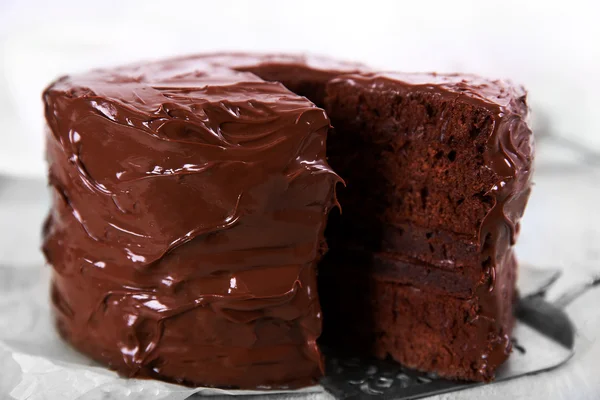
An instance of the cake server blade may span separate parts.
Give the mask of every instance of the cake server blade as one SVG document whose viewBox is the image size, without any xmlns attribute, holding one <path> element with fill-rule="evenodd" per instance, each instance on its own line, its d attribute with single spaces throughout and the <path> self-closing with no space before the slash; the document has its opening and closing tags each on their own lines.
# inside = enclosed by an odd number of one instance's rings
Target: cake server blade
<svg viewBox="0 0 600 400">
<path fill-rule="evenodd" d="M 560 344 L 564 347 L 569 349 L 573 348 L 575 339 L 575 330 L 573 325 L 566 313 L 555 305 L 548 302 L 541 296 L 531 296 L 520 301 L 516 309 L 515 313 L 518 319 L 524 323 L 532 327 Z"/>
<path fill-rule="evenodd" d="M 560 278 L 562 271 L 557 268 L 536 268 L 530 265 L 522 265 L 519 270 L 517 287 L 521 298 L 525 298 L 531 296 L 540 295 L 546 292 L 552 284 Z"/>
</svg>

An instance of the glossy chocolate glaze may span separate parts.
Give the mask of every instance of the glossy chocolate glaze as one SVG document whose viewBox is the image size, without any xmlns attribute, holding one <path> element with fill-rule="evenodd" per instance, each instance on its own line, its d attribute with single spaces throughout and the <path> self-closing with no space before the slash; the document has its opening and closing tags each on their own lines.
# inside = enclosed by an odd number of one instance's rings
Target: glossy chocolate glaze
<svg viewBox="0 0 600 400">
<path fill-rule="evenodd" d="M 325 161 L 325 142 L 329 121 L 322 110 L 276 83 L 265 82 L 254 75 L 222 68 L 193 57 L 171 61 L 137 65 L 61 78 L 44 91 L 47 124 L 47 156 L 54 204 L 44 230 L 44 254 L 53 268 L 52 297 L 60 331 L 75 347 L 128 376 L 151 376 L 187 384 L 250 388 L 265 387 L 294 387 L 315 383 L 324 369 L 316 342 L 321 330 L 321 316 L 316 288 L 315 264 L 325 249 L 323 232 L 328 211 L 335 206 L 334 186 L 339 179 Z"/>
</svg>

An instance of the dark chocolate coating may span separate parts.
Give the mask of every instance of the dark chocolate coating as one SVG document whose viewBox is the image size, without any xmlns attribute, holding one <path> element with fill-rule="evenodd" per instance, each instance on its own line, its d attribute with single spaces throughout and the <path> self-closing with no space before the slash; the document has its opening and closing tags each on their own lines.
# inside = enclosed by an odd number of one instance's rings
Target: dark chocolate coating
<svg viewBox="0 0 600 400">
<path fill-rule="evenodd" d="M 47 155 L 54 204 L 44 230 L 44 253 L 53 270 L 52 298 L 61 334 L 80 350 L 127 376 L 150 376 L 186 384 L 245 388 L 294 387 L 314 384 L 323 373 L 322 358 L 316 343 L 321 331 L 321 314 L 316 287 L 316 263 L 325 249 L 323 233 L 328 212 L 335 204 L 334 186 L 339 179 L 325 161 L 325 142 L 329 121 L 323 111 L 278 83 L 264 81 L 250 73 L 237 72 L 194 57 L 132 66 L 61 78 L 48 88 L 43 95 L 48 126 Z"/>
</svg>

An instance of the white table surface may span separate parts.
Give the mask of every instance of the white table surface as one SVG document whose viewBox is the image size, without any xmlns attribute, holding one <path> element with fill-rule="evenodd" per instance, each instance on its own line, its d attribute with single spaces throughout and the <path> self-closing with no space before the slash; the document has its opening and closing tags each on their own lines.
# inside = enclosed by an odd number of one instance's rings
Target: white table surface
<svg viewBox="0 0 600 400">
<path fill-rule="evenodd" d="M 549 299 L 555 299 L 566 289 L 600 272 L 600 170 L 577 164 L 579 155 L 567 153 L 564 147 L 543 143 L 539 146 L 538 169 L 535 180 L 536 184 L 524 219 L 517 249 L 521 261 L 540 267 L 561 268 L 564 275 L 548 293 Z M 575 356 L 564 366 L 552 371 L 505 382 L 486 385 L 458 392 L 431 397 L 436 400 L 465 399 L 600 399 L 600 286 L 585 293 L 565 308 L 579 331 Z M 43 265 L 43 259 L 39 249 L 40 226 L 47 210 L 47 195 L 42 181 L 30 181 L 17 185 L 14 179 L 0 179 L 0 264 L 20 266 Z M 0 399 L 10 398 L 2 386 L 3 382 L 0 370 Z M 309 395 L 313 398 L 326 398 L 331 397 L 325 393 Z"/>
</svg>

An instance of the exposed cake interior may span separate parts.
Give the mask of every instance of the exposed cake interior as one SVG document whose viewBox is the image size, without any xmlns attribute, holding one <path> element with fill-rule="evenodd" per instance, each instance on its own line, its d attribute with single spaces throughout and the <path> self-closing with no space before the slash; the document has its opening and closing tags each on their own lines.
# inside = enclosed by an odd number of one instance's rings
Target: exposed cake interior
<svg viewBox="0 0 600 400">
<path fill-rule="evenodd" d="M 478 380 L 491 379 L 497 366 L 508 357 L 513 319 L 511 310 L 517 265 L 511 250 L 529 191 L 530 133 L 524 122 L 526 107 L 518 95 L 500 82 L 480 81 L 475 77 L 440 76 L 425 74 L 395 74 L 391 76 L 362 75 L 342 77 L 328 83 L 325 107 L 335 128 L 328 138 L 328 161 L 348 185 L 337 193 L 344 212 L 331 214 L 327 234 L 330 252 L 321 264 L 321 289 L 324 314 L 324 342 L 335 343 L 343 333 L 352 340 L 345 348 L 365 348 L 368 353 L 383 357 L 388 355 L 412 368 L 435 372 L 445 377 Z M 358 296 L 363 299 L 353 306 L 348 303 Z M 348 292 L 346 286 L 359 285 Z"/>
<path fill-rule="evenodd" d="M 447 263 L 450 254 L 456 254 L 455 259 L 467 256 L 470 249 L 468 245 L 478 237 L 481 222 L 492 206 L 493 200 L 486 192 L 496 179 L 494 172 L 483 167 L 486 143 L 493 129 L 493 120 L 488 110 L 427 90 L 415 90 L 406 85 L 405 92 L 377 90 L 359 90 L 347 80 L 330 84 L 327 111 L 335 128 L 328 139 L 328 161 L 347 182 L 347 187 L 339 190 L 339 196 L 344 208 L 342 233 L 337 234 L 330 240 L 343 242 L 341 246 L 356 246 L 355 235 L 359 236 L 357 240 L 374 251 L 387 251 L 384 240 L 393 241 L 394 252 L 447 268 L 456 267 Z M 404 247 L 401 239 L 404 235 L 413 236 Z M 364 236 L 376 238 L 371 241 L 363 241 Z"/>
</svg>

